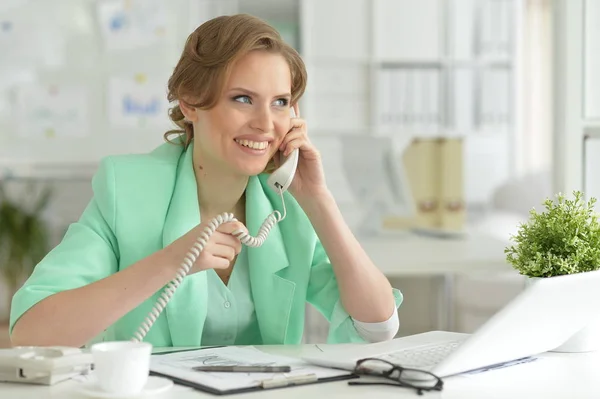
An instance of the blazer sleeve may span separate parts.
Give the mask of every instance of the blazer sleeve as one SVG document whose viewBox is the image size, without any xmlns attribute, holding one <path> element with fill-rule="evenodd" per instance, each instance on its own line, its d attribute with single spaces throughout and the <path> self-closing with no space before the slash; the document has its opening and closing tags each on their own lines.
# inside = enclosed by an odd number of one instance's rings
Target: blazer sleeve
<svg viewBox="0 0 600 399">
<path fill-rule="evenodd" d="M 367 342 L 358 332 L 351 317 L 346 311 L 341 303 L 339 289 L 335 275 L 330 261 L 320 241 L 317 239 L 313 257 L 310 278 L 307 295 L 307 301 L 315 307 L 329 322 L 329 330 L 327 339 L 327 343 L 335 344 L 342 343 L 365 343 Z M 396 309 L 402 304 L 403 296 L 399 290 L 393 288 L 393 293 Z"/>
<path fill-rule="evenodd" d="M 99 168 L 92 181 L 93 197 L 77 222 L 70 225 L 62 241 L 46 255 L 43 259 L 34 269 L 32 274 L 13 297 L 11 306 L 9 331 L 12 332 L 15 323 L 24 313 L 37 303 L 54 294 L 63 291 L 81 287 L 106 277 L 117 272 L 119 253 L 117 241 L 115 237 L 115 189 L 114 168 L 110 159 L 105 157 L 100 164 Z"/>
</svg>

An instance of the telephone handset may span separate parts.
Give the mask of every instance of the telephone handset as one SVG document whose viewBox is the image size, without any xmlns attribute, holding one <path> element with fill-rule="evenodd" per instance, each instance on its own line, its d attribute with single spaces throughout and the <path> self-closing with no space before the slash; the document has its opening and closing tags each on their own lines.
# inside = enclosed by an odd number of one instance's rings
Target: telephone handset
<svg viewBox="0 0 600 399">
<path fill-rule="evenodd" d="M 169 283 L 146 318 L 134 334 L 133 341 L 141 342 L 169 301 L 174 293 L 181 283 L 204 248 L 210 237 L 221 224 L 236 220 L 232 213 L 224 213 L 212 219 L 184 258 L 175 278 Z M 262 246 L 273 226 L 284 219 L 286 215 L 286 209 L 283 194 L 289 187 L 295 175 L 299 156 L 299 150 L 295 149 L 282 161 L 280 166 L 267 178 L 267 184 L 280 195 L 283 208 L 283 216 L 277 209 L 267 217 L 259 229 L 258 234 L 254 237 L 241 230 L 233 233 L 244 245 L 251 247 L 258 247 Z M 297 117 L 292 107 L 290 111 L 292 118 Z"/>
<path fill-rule="evenodd" d="M 286 158 L 282 160 L 280 167 L 273 171 L 267 180 L 267 183 L 277 192 L 282 191 L 286 191 L 294 178 L 299 156 L 299 150 L 295 148 Z M 291 117 L 296 117 L 293 107 L 291 110 Z"/>
</svg>

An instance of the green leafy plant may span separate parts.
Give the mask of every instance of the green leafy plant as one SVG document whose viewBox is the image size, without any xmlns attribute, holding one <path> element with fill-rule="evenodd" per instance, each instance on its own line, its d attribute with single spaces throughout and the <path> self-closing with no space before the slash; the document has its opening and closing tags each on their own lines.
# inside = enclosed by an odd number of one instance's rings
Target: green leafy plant
<svg viewBox="0 0 600 399">
<path fill-rule="evenodd" d="M 31 185 L 23 197 L 18 200 L 13 200 L 7 195 L 5 187 L 0 184 L 0 271 L 8 286 L 8 292 L 9 302 L 16 291 L 32 272 L 35 266 L 48 252 L 50 248 L 50 234 L 48 226 L 41 214 L 47 206 L 51 197 L 51 190 L 47 188 L 43 190 L 41 194 L 36 196 Z"/>
<path fill-rule="evenodd" d="M 546 210 L 540 213 L 533 208 L 530 212 L 530 217 L 527 223 L 522 223 L 516 235 L 510 236 L 516 245 L 511 245 L 505 249 L 506 259 L 520 274 L 530 277 L 545 277 L 586 272 L 600 269 L 600 225 L 597 214 L 594 210 L 595 198 L 584 201 L 582 191 L 573 191 L 574 199 L 568 199 L 562 194 L 557 195 L 557 202 L 547 198 L 543 203 Z"/>
</svg>

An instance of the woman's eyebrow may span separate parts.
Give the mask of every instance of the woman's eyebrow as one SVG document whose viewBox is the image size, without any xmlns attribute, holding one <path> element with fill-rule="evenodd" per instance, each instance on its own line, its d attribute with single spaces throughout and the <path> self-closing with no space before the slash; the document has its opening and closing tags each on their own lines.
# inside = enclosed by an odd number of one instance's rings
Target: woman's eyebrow
<svg viewBox="0 0 600 399">
<path fill-rule="evenodd" d="M 234 91 L 240 91 L 255 97 L 259 97 L 261 96 L 257 93 L 247 89 L 239 87 L 235 87 L 229 90 Z M 273 98 L 286 97 L 291 97 L 291 93 L 287 92 L 287 93 L 280 94 L 273 97 Z"/>
</svg>

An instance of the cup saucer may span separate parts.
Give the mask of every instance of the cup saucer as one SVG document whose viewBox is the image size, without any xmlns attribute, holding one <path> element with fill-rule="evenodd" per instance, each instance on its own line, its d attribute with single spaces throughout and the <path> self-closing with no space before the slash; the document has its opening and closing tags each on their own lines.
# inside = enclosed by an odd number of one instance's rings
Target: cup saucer
<svg viewBox="0 0 600 399">
<path fill-rule="evenodd" d="M 149 376 L 147 382 L 142 391 L 136 394 L 130 395 L 106 392 L 100 389 L 94 379 L 80 384 L 77 390 L 81 393 L 89 397 L 97 398 L 128 399 L 145 397 L 162 393 L 168 390 L 173 386 L 173 382 L 166 378 L 155 376 Z"/>
</svg>

